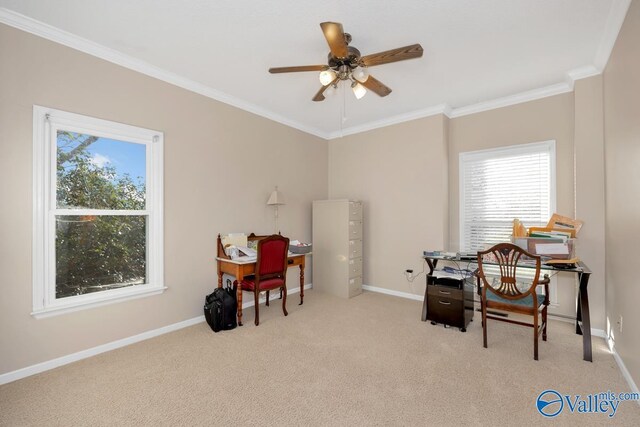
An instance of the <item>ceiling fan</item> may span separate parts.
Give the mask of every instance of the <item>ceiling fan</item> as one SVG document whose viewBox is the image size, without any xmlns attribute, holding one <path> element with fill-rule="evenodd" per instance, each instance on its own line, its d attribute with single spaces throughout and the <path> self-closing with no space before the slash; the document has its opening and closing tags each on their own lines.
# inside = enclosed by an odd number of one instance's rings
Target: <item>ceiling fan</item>
<svg viewBox="0 0 640 427">
<path fill-rule="evenodd" d="M 336 88 L 339 82 L 344 81 L 349 83 L 357 99 L 363 98 L 368 89 L 382 97 L 387 96 L 392 90 L 368 73 L 368 67 L 421 57 L 424 53 L 420 44 L 416 44 L 373 54 L 362 56 L 358 49 L 349 45 L 352 39 L 350 34 L 344 32 L 342 24 L 333 22 L 324 22 L 320 24 L 330 49 L 327 65 L 316 65 L 270 68 L 269 73 L 281 73 L 315 71 L 320 71 L 319 78 L 322 86 L 313 98 L 313 101 L 321 101 L 325 99 L 324 92 L 330 88 Z"/>
</svg>

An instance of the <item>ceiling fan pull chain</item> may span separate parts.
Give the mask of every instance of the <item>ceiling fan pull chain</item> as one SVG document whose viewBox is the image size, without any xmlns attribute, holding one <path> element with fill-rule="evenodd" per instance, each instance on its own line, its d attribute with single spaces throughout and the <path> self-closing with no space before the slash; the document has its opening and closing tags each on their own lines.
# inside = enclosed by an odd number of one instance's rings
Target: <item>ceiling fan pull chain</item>
<svg viewBox="0 0 640 427">
<path fill-rule="evenodd" d="M 342 103 L 343 101 L 342 112 L 342 123 L 344 124 L 347 120 L 347 115 L 346 96 L 346 92 L 345 85 L 342 85 L 343 93 L 343 98 Z"/>
<path fill-rule="evenodd" d="M 346 108 L 346 92 L 345 85 L 341 85 L 342 89 L 342 99 L 341 112 L 340 133 L 341 137 L 343 137 L 344 136 L 343 131 L 344 123 L 345 123 L 347 119 Z"/>
</svg>

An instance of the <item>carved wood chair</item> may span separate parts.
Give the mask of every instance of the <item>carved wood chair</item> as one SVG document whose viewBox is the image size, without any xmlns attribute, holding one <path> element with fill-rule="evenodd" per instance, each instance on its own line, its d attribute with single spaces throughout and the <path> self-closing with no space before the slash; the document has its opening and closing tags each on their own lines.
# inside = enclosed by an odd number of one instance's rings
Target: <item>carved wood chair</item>
<svg viewBox="0 0 640 427">
<path fill-rule="evenodd" d="M 478 276 L 482 283 L 481 305 L 482 309 L 483 343 L 487 349 L 487 319 L 492 319 L 532 327 L 534 334 L 534 359 L 538 361 L 538 338 L 541 333 L 544 342 L 547 338 L 547 308 L 549 304 L 549 278 L 546 274 L 543 279 L 539 281 L 541 262 L 540 257 L 532 254 L 515 245 L 508 243 L 500 243 L 485 251 L 477 252 L 478 266 Z M 525 286 L 519 286 L 516 277 L 519 262 L 524 261 L 525 258 L 534 263 L 535 271 L 533 281 Z M 493 309 L 533 316 L 533 324 L 488 314 L 488 309 Z M 490 281 L 485 277 L 487 263 L 496 264 L 499 269 L 499 276 Z M 543 286 L 544 294 L 537 293 L 538 286 Z M 540 323 L 539 314 L 542 318 Z"/>
<path fill-rule="evenodd" d="M 286 308 L 286 278 L 288 255 L 289 239 L 280 235 L 272 235 L 258 240 L 257 249 L 257 255 L 255 275 L 244 278 L 240 284 L 242 291 L 254 292 L 255 310 L 255 326 L 259 325 L 259 292 L 280 289 L 282 297 L 282 307 L 284 315 L 288 315 Z M 236 280 L 234 284 L 239 284 Z"/>
</svg>

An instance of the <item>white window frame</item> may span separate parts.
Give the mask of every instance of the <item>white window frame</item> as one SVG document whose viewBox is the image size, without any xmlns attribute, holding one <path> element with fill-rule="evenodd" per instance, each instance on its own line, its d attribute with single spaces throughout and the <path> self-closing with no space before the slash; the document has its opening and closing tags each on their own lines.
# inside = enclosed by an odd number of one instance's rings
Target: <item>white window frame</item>
<svg viewBox="0 0 640 427">
<path fill-rule="evenodd" d="M 465 208 L 466 192 L 467 186 L 465 180 L 465 163 L 471 159 L 480 161 L 502 157 L 507 157 L 520 154 L 536 153 L 547 150 L 550 154 L 550 209 L 551 213 L 556 212 L 556 140 L 547 140 L 538 142 L 528 143 L 467 152 L 463 152 L 459 154 L 459 246 L 461 251 L 466 249 L 464 240 L 465 220 Z M 558 306 L 557 281 L 554 275 L 550 283 L 550 304 L 553 308 Z"/>
<path fill-rule="evenodd" d="M 39 318 L 51 316 L 136 298 L 158 294 L 165 291 L 163 269 L 163 132 L 156 131 L 34 105 L 33 110 L 33 254 L 32 268 L 33 280 L 33 316 Z M 55 294 L 55 215 L 61 211 L 82 215 L 122 215 L 141 214 L 147 216 L 147 275 L 145 284 L 131 286 L 56 299 Z M 146 145 L 146 205 L 144 210 L 132 210 L 72 209 L 56 210 L 56 177 L 57 133 L 58 129 Z"/>
</svg>

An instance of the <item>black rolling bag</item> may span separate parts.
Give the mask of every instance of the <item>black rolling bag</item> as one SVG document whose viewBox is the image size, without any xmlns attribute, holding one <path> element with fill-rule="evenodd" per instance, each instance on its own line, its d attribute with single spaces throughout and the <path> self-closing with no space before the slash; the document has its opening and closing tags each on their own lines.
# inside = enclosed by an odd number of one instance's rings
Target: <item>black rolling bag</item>
<svg viewBox="0 0 640 427">
<path fill-rule="evenodd" d="M 237 321 L 236 317 L 237 311 L 236 287 L 232 287 L 228 279 L 226 287 L 214 289 L 214 292 L 206 296 L 205 300 L 204 311 L 205 319 L 214 332 L 218 332 L 221 330 L 227 330 L 234 329 L 237 325 Z"/>
</svg>

